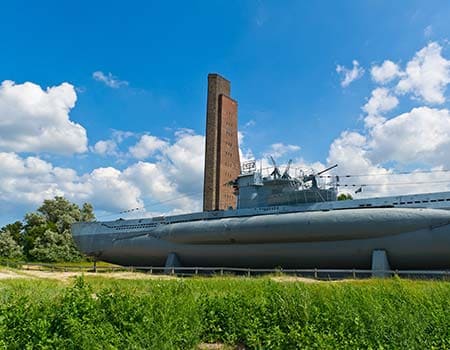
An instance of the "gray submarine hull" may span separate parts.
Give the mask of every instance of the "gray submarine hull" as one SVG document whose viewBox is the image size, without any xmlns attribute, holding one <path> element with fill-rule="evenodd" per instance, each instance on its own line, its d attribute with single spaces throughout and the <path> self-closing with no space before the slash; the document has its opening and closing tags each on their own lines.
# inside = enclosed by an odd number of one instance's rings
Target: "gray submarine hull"
<svg viewBox="0 0 450 350">
<path fill-rule="evenodd" d="M 100 260 L 127 266 L 164 266 L 169 255 L 175 253 L 182 266 L 193 267 L 301 268 L 342 269 L 370 269 L 373 250 L 386 250 L 391 269 L 403 270 L 414 269 L 421 270 L 450 269 L 450 211 L 441 209 L 419 208 L 366 208 L 321 211 L 303 211 L 258 215 L 215 218 L 198 216 L 193 220 L 166 220 L 157 222 L 153 219 L 127 220 L 113 222 L 75 223 L 72 228 L 73 237 L 81 251 Z"/>
</svg>

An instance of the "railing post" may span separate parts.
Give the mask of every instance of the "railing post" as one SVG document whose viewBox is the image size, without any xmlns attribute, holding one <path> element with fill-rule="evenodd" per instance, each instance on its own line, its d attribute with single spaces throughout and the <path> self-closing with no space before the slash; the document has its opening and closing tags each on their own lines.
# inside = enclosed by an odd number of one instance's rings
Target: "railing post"
<svg viewBox="0 0 450 350">
<path fill-rule="evenodd" d="M 96 261 L 94 258 L 93 265 L 93 272 L 96 273 L 97 271 L 97 266 Z"/>
<path fill-rule="evenodd" d="M 221 268 L 220 271 L 220 275 L 223 276 L 223 268 Z"/>
<path fill-rule="evenodd" d="M 352 271 L 353 280 L 354 279 L 356 279 L 356 272 L 354 268 Z"/>
<path fill-rule="evenodd" d="M 318 272 L 316 267 L 314 270 L 314 278 L 317 279 L 318 277 Z"/>
<path fill-rule="evenodd" d="M 198 269 L 196 266 L 195 271 L 195 275 L 198 275 Z"/>
<path fill-rule="evenodd" d="M 249 267 L 247 273 L 248 277 L 250 277 L 251 273 L 251 271 Z"/>
</svg>

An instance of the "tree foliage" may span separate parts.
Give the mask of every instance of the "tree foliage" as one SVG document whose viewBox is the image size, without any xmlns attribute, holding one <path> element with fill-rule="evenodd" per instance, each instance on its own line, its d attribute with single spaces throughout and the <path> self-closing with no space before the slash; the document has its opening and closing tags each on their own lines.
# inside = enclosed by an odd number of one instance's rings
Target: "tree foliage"
<svg viewBox="0 0 450 350">
<path fill-rule="evenodd" d="M 337 199 L 338 201 L 347 200 L 353 200 L 353 198 L 351 194 L 346 193 L 342 193 L 338 195 Z"/>
<path fill-rule="evenodd" d="M 7 232 L 9 233 L 16 242 L 16 243 L 21 244 L 22 242 L 22 237 L 21 233 L 23 229 L 23 225 L 21 221 L 17 221 L 15 222 L 7 225 L 0 229 L 0 233 Z"/>
<path fill-rule="evenodd" d="M 21 246 L 17 243 L 13 236 L 13 234 L 8 231 L 4 231 L 0 232 L 0 259 L 19 259 L 23 257 L 23 250 Z"/>
<path fill-rule="evenodd" d="M 64 230 L 61 234 L 48 228 L 43 234 L 37 237 L 33 248 L 29 252 L 30 257 L 34 260 L 39 261 L 53 262 L 64 261 L 80 261 L 81 255 L 74 244 L 69 230 Z"/>
<path fill-rule="evenodd" d="M 25 214 L 24 224 L 17 222 L 7 225 L 0 230 L 0 241 L 3 241 L 3 251 L 1 250 L 2 244 L 0 242 L 0 256 L 12 259 L 12 255 L 17 256 L 17 251 L 21 251 L 26 259 L 45 262 L 68 261 L 76 261 L 82 259 L 82 255 L 76 247 L 72 238 L 70 230 L 72 224 L 79 221 L 91 221 L 95 220 L 92 204 L 84 203 L 81 207 L 69 201 L 63 197 L 56 196 L 54 199 L 44 200 L 43 204 L 34 212 Z M 20 249 L 14 249 L 14 242 Z"/>
</svg>

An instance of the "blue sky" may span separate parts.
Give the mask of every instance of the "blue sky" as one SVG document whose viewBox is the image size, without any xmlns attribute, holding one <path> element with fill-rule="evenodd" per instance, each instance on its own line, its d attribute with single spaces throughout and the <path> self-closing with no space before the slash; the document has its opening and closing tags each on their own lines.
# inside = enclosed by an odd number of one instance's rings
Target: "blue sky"
<svg viewBox="0 0 450 350">
<path fill-rule="evenodd" d="M 77 148 L 73 143 L 48 145 L 36 130 L 27 135 L 43 142 L 32 141 L 13 128 L 34 118 L 32 112 L 14 114 L 17 108 L 0 101 L 0 134 L 6 141 L 0 144 L 0 152 L 19 168 L 9 165 L 11 174 L 3 183 L 24 182 L 19 185 L 0 187 L 0 223 L 22 218 L 25 210 L 32 210 L 41 199 L 56 194 L 63 194 L 78 202 L 92 201 L 101 215 L 201 191 L 201 160 L 198 151 L 204 134 L 207 73 L 216 71 L 232 81 L 232 97 L 239 101 L 239 124 L 243 137 L 242 150 L 258 159 L 271 152 L 277 153 L 281 162 L 293 157 L 300 165 L 321 167 L 332 161 L 348 162 L 335 150 L 344 144 L 355 152 L 368 152 L 366 168 L 349 165 L 356 158 L 348 151 L 349 164 L 340 164 L 342 171 L 389 172 L 406 169 L 447 167 L 448 161 L 444 154 L 446 141 L 426 147 L 412 158 L 380 141 L 395 138 L 393 127 L 369 126 L 366 118 L 370 113 L 364 107 L 377 87 L 385 89 L 389 95 L 379 95 L 388 106 L 375 107 L 375 114 L 389 120 L 418 108 L 417 118 L 435 118 L 446 127 L 449 103 L 447 91 L 450 23 L 450 3 L 446 1 L 310 1 L 251 1 L 129 1 L 66 2 L 56 1 L 11 1 L 0 4 L 0 82 L 13 80 L 15 88 L 28 81 L 40 88 L 44 97 L 48 87 L 59 87 L 66 82 L 71 86 L 54 96 L 56 102 L 63 96 L 71 96 L 60 110 L 58 102 L 41 116 L 43 121 L 61 117 L 61 128 L 68 131 L 59 112 L 86 131 L 85 138 L 77 128 L 73 141 L 87 144 Z M 436 71 L 436 79 L 429 83 L 426 67 L 420 81 L 406 74 L 407 66 L 421 50 L 428 48 L 424 54 Z M 199 197 L 158 207 L 154 211 L 171 212 L 198 207 Z M 373 67 L 380 67 L 387 59 L 398 66 L 399 73 L 393 73 L 376 81 L 372 73 Z M 153 180 L 159 171 L 165 172 L 172 192 L 154 188 Z M 145 139 L 146 151 L 134 157 L 129 149 L 139 143 L 144 135 L 154 137 Z M 111 198 L 102 193 L 95 193 L 96 180 L 105 185 L 113 194 Z M 435 139 L 446 136 L 418 129 L 410 133 Z M 72 170 L 69 183 L 63 183 L 56 169 Z M 344 87 L 345 73 L 351 74 L 352 68 L 356 78 Z M 100 141 L 110 141 L 110 151 L 94 146 Z M 26 102 L 30 91 L 17 90 Z M 134 198 L 120 201 L 121 194 L 131 194 Z M 36 177 L 35 159 L 42 161 Z M 186 157 L 197 162 L 179 165 Z M 37 183 L 46 185 L 35 189 L 29 187 Z M 46 125 L 37 123 L 37 128 L 44 130 Z M 404 79 L 403 90 L 396 85 Z M 64 136 L 67 140 L 73 136 L 70 131 Z M 441 56 L 445 61 L 432 59 Z"/>
</svg>

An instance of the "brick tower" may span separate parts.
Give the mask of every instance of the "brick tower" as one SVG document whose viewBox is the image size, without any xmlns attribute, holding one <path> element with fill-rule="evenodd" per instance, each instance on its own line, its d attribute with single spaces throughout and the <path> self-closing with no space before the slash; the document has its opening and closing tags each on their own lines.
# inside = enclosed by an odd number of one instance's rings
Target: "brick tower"
<svg viewBox="0 0 450 350">
<path fill-rule="evenodd" d="M 237 177 L 240 173 L 240 163 L 238 142 L 237 121 L 237 102 L 230 97 L 230 82 L 224 78 L 217 74 L 208 74 L 208 81 L 206 132 L 205 163 L 204 178 L 203 209 L 205 211 L 226 209 L 230 207 L 236 208 L 236 199 L 234 195 L 232 186 L 226 184 Z"/>
</svg>

